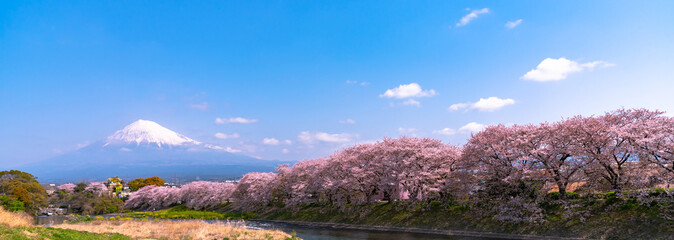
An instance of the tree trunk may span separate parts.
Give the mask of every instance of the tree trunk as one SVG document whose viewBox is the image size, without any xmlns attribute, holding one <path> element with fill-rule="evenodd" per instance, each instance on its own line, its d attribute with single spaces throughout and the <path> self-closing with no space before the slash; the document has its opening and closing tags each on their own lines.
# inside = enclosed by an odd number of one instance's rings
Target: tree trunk
<svg viewBox="0 0 674 240">
<path fill-rule="evenodd" d="M 564 184 L 560 182 L 557 183 L 559 192 L 559 198 L 562 200 L 566 200 L 567 196 L 566 191 L 566 184 Z"/>
<path fill-rule="evenodd" d="M 383 194 L 383 199 L 381 200 L 389 202 L 390 204 L 391 200 L 391 193 L 388 191 L 384 191 Z"/>
</svg>

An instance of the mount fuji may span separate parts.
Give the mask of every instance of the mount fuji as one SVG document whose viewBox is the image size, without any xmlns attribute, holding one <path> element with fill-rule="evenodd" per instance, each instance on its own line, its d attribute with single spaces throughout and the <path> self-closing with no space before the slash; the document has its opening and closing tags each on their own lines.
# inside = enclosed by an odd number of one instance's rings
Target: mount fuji
<svg viewBox="0 0 674 240">
<path fill-rule="evenodd" d="M 280 164 L 289 164 L 293 162 L 263 160 L 235 153 L 232 149 L 200 142 L 175 132 L 149 120 L 138 120 L 100 141 L 91 144 L 76 151 L 64 154 L 50 159 L 26 166 L 25 171 L 32 173 L 42 181 L 57 182 L 65 182 L 83 180 L 100 180 L 115 176 L 130 178 L 158 176 L 167 179 L 172 179 L 176 176 L 183 180 L 206 179 L 228 179 L 239 177 L 248 172 L 261 171 L 272 171 Z"/>
</svg>

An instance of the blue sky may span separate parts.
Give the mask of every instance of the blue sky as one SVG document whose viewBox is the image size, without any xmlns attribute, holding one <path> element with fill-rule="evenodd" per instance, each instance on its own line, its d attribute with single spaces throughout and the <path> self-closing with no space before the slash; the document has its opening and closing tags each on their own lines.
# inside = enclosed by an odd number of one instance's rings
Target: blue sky
<svg viewBox="0 0 674 240">
<path fill-rule="evenodd" d="M 323 156 L 356 143 L 403 135 L 435 138 L 461 145 L 480 125 L 553 121 L 580 114 L 591 115 L 623 107 L 642 107 L 674 112 L 674 1 L 229 1 L 2 1 L 0 9 L 0 165 L 9 167 L 50 158 L 103 138 L 137 119 L 151 120 L 194 139 L 241 151 L 240 153 L 267 159 L 298 160 Z"/>
</svg>

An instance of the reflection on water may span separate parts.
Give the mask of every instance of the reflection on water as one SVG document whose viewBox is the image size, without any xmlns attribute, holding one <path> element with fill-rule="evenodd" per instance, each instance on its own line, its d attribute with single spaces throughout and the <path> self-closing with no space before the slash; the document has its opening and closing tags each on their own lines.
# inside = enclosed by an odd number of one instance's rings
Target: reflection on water
<svg viewBox="0 0 674 240">
<path fill-rule="evenodd" d="M 72 217 L 65 215 L 55 215 L 51 216 L 40 216 L 36 217 L 36 224 L 39 225 L 46 226 L 50 226 L 64 223 L 64 222 L 69 220 L 73 220 L 73 217 Z"/>
<path fill-rule="evenodd" d="M 247 221 L 245 226 L 250 228 L 273 229 L 277 229 L 289 233 L 296 230 L 297 237 L 308 240 L 394 240 L 392 239 L 401 240 L 465 240 L 469 239 L 474 240 L 487 240 L 490 238 L 462 237 L 431 234 L 411 233 L 380 231 L 351 230 L 347 229 L 338 229 L 315 227 L 309 227 L 279 223 L 275 223 L 251 221 Z"/>
</svg>

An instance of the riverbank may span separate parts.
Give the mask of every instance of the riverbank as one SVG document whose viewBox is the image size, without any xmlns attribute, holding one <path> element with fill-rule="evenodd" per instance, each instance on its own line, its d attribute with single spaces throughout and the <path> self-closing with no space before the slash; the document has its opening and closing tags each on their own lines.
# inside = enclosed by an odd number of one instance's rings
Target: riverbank
<svg viewBox="0 0 674 240">
<path fill-rule="evenodd" d="M 94 233 L 71 230 L 37 226 L 33 225 L 33 218 L 25 213 L 18 213 L 6 211 L 0 206 L 0 240 L 37 239 L 66 240 L 130 240 L 133 238 L 116 233 Z"/>
<path fill-rule="evenodd" d="M 54 226 L 54 228 L 65 229 L 80 231 L 103 234 L 108 233 L 118 233 L 136 239 L 159 239 L 172 240 L 195 239 L 231 239 L 250 240 L 255 239 L 278 240 L 293 240 L 299 239 L 282 231 L 272 230 L 249 229 L 227 223 L 211 223 L 199 220 L 187 221 L 160 221 L 156 220 L 152 221 L 132 220 L 97 220 L 74 224 L 63 224 Z"/>
<path fill-rule="evenodd" d="M 138 218 L 165 219 L 192 219 L 215 220 L 237 220 L 241 219 L 245 220 L 257 217 L 257 215 L 250 213 L 227 212 L 205 211 L 199 211 L 190 209 L 183 205 L 178 205 L 171 208 L 156 211 L 136 212 L 131 212 L 122 214 L 123 217 Z"/>
<path fill-rule="evenodd" d="M 66 240 L 117 240 L 150 239 L 180 240 L 187 239 L 256 239 L 279 240 L 290 240 L 299 239 L 294 236 L 278 230 L 250 229 L 227 222 L 212 223 L 201 220 L 187 221 L 175 221 L 149 220 L 145 219 L 136 220 L 119 216 L 106 219 L 102 217 L 83 217 L 74 222 L 57 224 L 50 227 L 36 226 L 32 217 L 26 214 L 5 211 L 0 206 L 0 240 L 37 239 Z"/>
<path fill-rule="evenodd" d="M 661 207 L 639 204 L 633 200 L 610 197 L 605 199 L 595 198 L 585 198 L 571 199 L 566 202 L 552 201 L 541 204 L 540 220 L 533 222 L 522 221 L 518 222 L 497 220 L 494 215 L 480 214 L 485 211 L 474 210 L 477 206 L 471 206 L 448 202 L 444 203 L 435 202 L 427 203 L 386 202 L 369 204 L 345 206 L 341 207 L 328 205 L 312 204 L 294 208 L 268 207 L 255 213 L 259 215 L 257 219 L 265 221 L 277 221 L 324 227 L 354 229 L 433 233 L 478 236 L 493 234 L 494 238 L 537 238 L 546 237 L 550 239 L 563 238 L 624 239 L 674 239 L 674 221 L 670 220 L 664 212 L 671 211 Z M 221 208 L 216 211 L 237 211 L 232 208 Z"/>
<path fill-rule="evenodd" d="M 288 221 L 290 220 L 272 220 L 254 219 L 252 220 L 260 222 L 279 223 L 294 226 L 343 230 L 376 231 L 390 232 L 407 233 L 430 234 L 450 236 L 461 237 L 479 238 L 500 239 L 511 239 L 534 240 L 538 239 L 543 240 L 563 240 L 586 239 L 584 238 L 556 237 L 554 236 L 526 235 L 510 234 L 457 230 L 448 230 L 423 228 L 403 227 L 365 225 L 338 223 L 318 222 Z"/>
<path fill-rule="evenodd" d="M 11 228 L 6 226 L 0 225 L 0 240 L 11 240 L 24 239 L 28 240 L 33 239 L 67 240 L 132 240 L 132 238 L 118 233 L 92 233 L 84 231 L 80 231 L 47 227 L 17 227 Z"/>
</svg>

